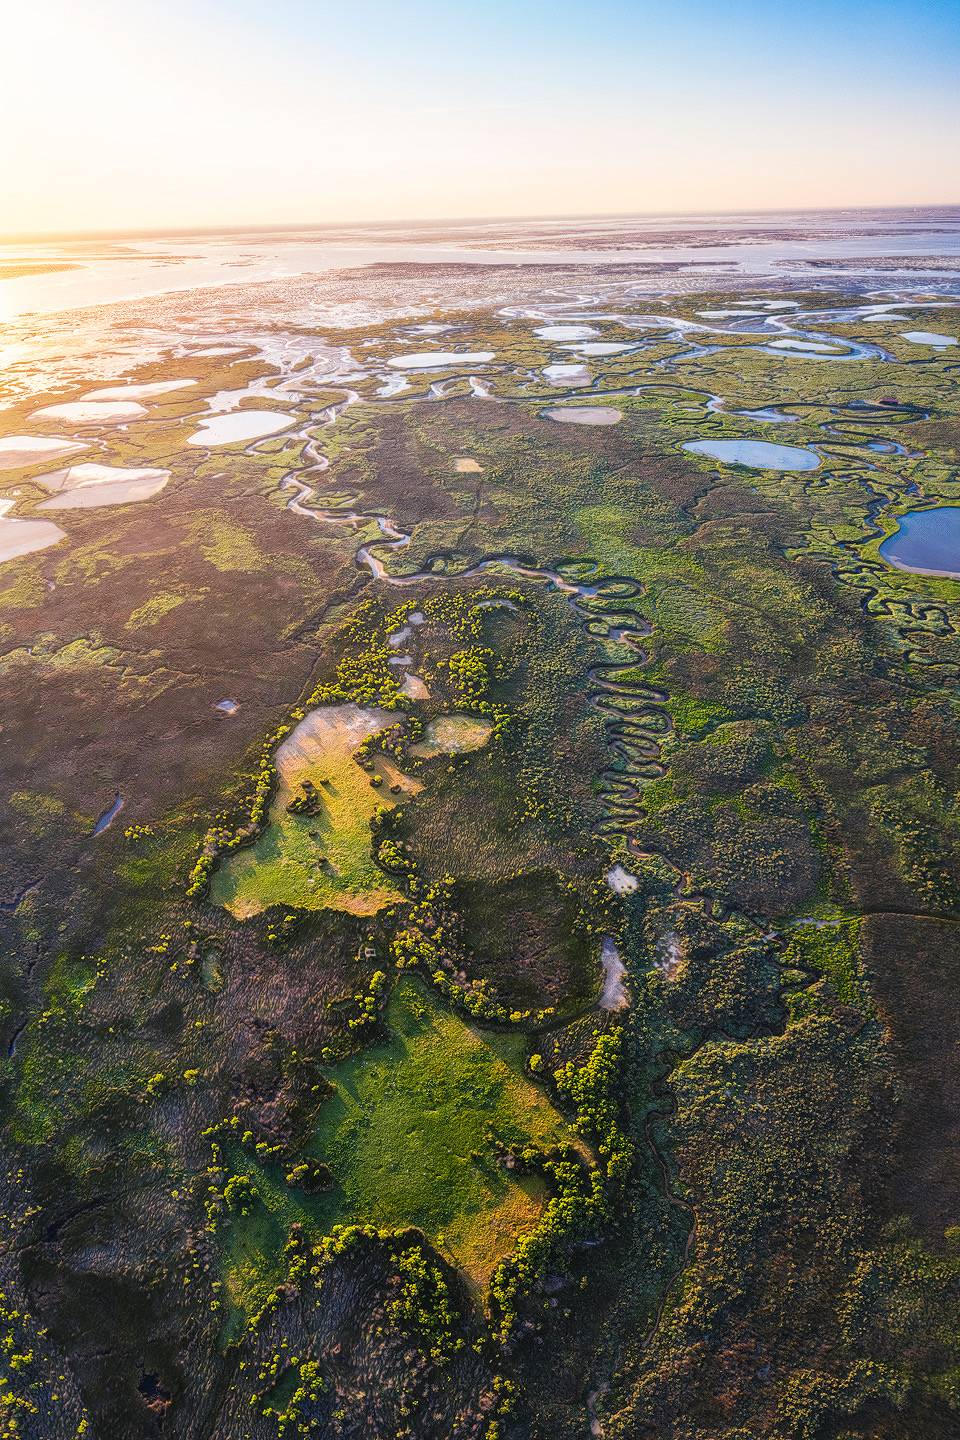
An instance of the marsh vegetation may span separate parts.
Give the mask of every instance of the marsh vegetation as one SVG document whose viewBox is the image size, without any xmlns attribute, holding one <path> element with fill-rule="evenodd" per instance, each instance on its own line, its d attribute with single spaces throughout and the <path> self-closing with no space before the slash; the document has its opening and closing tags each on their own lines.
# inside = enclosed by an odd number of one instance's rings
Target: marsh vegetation
<svg viewBox="0 0 960 1440">
<path fill-rule="evenodd" d="M 537 294 L 477 300 L 464 281 L 435 314 L 423 299 L 429 276 L 377 275 L 399 313 L 325 334 L 221 320 L 197 298 L 153 359 L 23 396 L 6 412 L 0 525 L 5 853 L 3 1015 L 6 1051 L 4 1331 L 8 1371 L 0 1407 L 30 1440 L 149 1435 L 490 1440 L 667 1434 L 678 1440 L 877 1440 L 956 1433 L 960 1325 L 957 922 L 960 916 L 956 686 L 960 673 L 960 424 L 949 349 L 931 342 L 956 327 L 950 297 L 885 306 L 850 277 L 815 290 L 740 283 L 649 297 L 649 275 L 590 285 L 561 272 L 508 280 Z"/>
</svg>

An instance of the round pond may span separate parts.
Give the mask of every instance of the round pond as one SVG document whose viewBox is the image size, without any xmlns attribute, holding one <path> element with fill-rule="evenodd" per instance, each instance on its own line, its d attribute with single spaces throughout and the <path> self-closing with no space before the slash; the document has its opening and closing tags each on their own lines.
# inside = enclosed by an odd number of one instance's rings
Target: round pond
<svg viewBox="0 0 960 1440">
<path fill-rule="evenodd" d="M 686 442 L 682 448 L 687 451 L 703 455 L 728 464 L 766 470 L 797 471 L 807 471 L 819 468 L 821 460 L 814 450 L 805 447 L 787 446 L 764 441 L 740 440 L 700 440 Z"/>
<path fill-rule="evenodd" d="M 899 518 L 897 530 L 884 541 L 879 548 L 880 556 L 889 564 L 899 569 L 917 573 L 960 578 L 960 506 L 947 505 L 907 513 Z"/>
</svg>

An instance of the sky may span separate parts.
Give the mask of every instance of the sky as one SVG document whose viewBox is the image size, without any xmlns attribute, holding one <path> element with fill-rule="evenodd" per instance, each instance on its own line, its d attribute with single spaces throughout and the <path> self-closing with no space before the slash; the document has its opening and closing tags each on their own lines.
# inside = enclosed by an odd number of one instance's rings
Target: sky
<svg viewBox="0 0 960 1440">
<path fill-rule="evenodd" d="M 555 0 L 238 0 L 9 0 L 2 29 L 0 236 L 454 217 L 650 213 L 960 203 L 960 3 L 940 0 L 865 4 L 820 0 Z"/>
</svg>

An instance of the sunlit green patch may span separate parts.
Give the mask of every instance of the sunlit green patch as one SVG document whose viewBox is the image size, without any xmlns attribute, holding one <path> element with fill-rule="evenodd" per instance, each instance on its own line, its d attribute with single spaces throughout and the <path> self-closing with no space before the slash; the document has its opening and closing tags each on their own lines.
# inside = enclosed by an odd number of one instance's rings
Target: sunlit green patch
<svg viewBox="0 0 960 1440">
<path fill-rule="evenodd" d="M 208 562 L 221 572 L 243 571 L 248 572 L 265 568 L 266 560 L 256 545 L 249 531 L 229 521 L 222 516 L 212 514 L 203 517 L 199 533 L 201 551 Z"/>
<path fill-rule="evenodd" d="M 425 726 L 424 739 L 411 747 L 411 753 L 427 759 L 440 754 L 460 754 L 481 748 L 488 742 L 492 729 L 492 722 L 487 719 L 463 714 L 440 715 Z"/>
<path fill-rule="evenodd" d="M 719 723 L 730 719 L 730 712 L 723 706 L 699 700 L 688 694 L 678 693 L 669 697 L 666 706 L 672 717 L 677 734 L 684 738 L 696 735 Z"/>
<path fill-rule="evenodd" d="M 41 666 L 55 670 L 83 671 L 118 665 L 121 659 L 120 652 L 111 646 L 95 644 L 84 635 L 65 643 L 60 643 L 56 635 L 45 633 L 38 636 L 30 647 L 22 647 L 8 652 L 0 661 L 0 671 L 6 671 L 17 665 Z"/>
<path fill-rule="evenodd" d="M 38 567 L 29 567 L 21 560 L 19 572 L 14 580 L 0 591 L 0 610 L 19 610 L 35 608 L 43 604 L 48 592 Z"/>
<path fill-rule="evenodd" d="M 276 1168 L 264 1169 L 238 1147 L 231 1159 L 236 1173 L 246 1173 L 256 1194 L 246 1213 L 233 1213 L 226 1236 L 222 1275 L 233 1306 L 248 1315 L 254 1313 L 283 1275 L 283 1248 L 292 1222 L 318 1238 L 335 1224 L 361 1222 L 391 1228 L 418 1227 L 478 1288 L 486 1283 L 495 1266 L 537 1222 L 547 1195 L 539 1179 L 515 1175 L 496 1158 L 493 1141 L 547 1147 L 561 1142 L 580 1143 L 544 1094 L 525 1077 L 523 1037 L 482 1034 L 449 1011 L 416 981 L 403 980 L 395 990 L 384 1014 L 389 1037 L 336 1067 L 329 1075 L 336 1091 L 324 1105 L 311 1149 L 334 1173 L 334 1188 L 315 1197 L 288 1186 Z"/>
<path fill-rule="evenodd" d="M 270 810 L 268 823 L 254 844 L 231 856 L 215 873 L 210 897 L 239 918 L 249 917 L 277 904 L 306 909 L 331 908 L 370 915 L 400 897 L 371 856 L 371 822 L 378 809 L 396 803 L 393 786 L 411 793 L 417 786 L 381 761 L 387 782 L 376 788 L 353 756 L 363 741 L 396 721 L 387 711 L 350 704 L 317 707 L 305 718 L 277 750 L 278 790 Z M 308 809 L 293 813 L 287 806 L 312 795 Z"/>
<path fill-rule="evenodd" d="M 85 545 L 72 545 L 70 550 L 57 565 L 53 573 L 55 582 L 59 586 L 94 583 L 128 568 L 136 562 L 131 556 L 105 550 L 101 542 L 93 542 Z"/>
<path fill-rule="evenodd" d="M 64 804 L 58 797 L 40 792 L 28 790 L 19 790 L 9 796 L 8 805 L 17 812 L 21 820 L 34 834 L 42 835 L 54 825 L 62 824 L 65 810 Z"/>
<path fill-rule="evenodd" d="M 865 989 L 859 955 L 861 922 L 858 918 L 850 917 L 834 920 L 813 921 L 798 926 L 792 931 L 784 955 L 784 964 L 825 977 L 842 1003 L 871 1011 L 872 1007 Z M 802 997 L 792 1008 L 795 1012 L 804 1013 L 805 1008 Z"/>
<path fill-rule="evenodd" d="M 128 630 L 152 626 L 173 610 L 192 598 L 188 595 L 162 591 L 154 595 L 130 614 L 125 626 Z"/>
<path fill-rule="evenodd" d="M 419 1228 L 478 1284 L 486 1281 L 496 1262 L 537 1219 L 545 1198 L 539 1180 L 516 1178 L 493 1157 L 491 1140 L 547 1146 L 575 1139 L 558 1112 L 524 1073 L 525 1043 L 522 1037 L 485 1034 L 467 1025 L 413 981 L 403 981 L 394 992 L 385 1013 L 389 1039 L 339 1066 L 331 1076 L 337 1092 L 324 1106 L 313 1149 L 332 1169 L 337 1184 L 328 1201 L 330 1223 L 352 1220 Z"/>
</svg>

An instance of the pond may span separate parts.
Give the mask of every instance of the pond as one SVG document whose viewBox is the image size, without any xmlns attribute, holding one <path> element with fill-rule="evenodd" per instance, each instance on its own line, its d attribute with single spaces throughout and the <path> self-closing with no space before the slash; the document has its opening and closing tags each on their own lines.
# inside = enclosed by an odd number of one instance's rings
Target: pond
<svg viewBox="0 0 960 1440">
<path fill-rule="evenodd" d="M 600 332 L 592 326 L 583 324 L 554 324 L 541 326 L 535 329 L 535 334 L 541 339 L 549 341 L 580 341 L 587 340 L 597 337 Z"/>
<path fill-rule="evenodd" d="M 960 578 L 960 506 L 947 505 L 907 513 L 899 518 L 898 529 L 881 544 L 879 553 L 887 563 L 901 570 L 917 573 Z"/>
<path fill-rule="evenodd" d="M 622 412 L 610 406 L 557 406 L 547 408 L 541 412 L 543 416 L 556 422 L 581 425 L 608 426 L 617 424 L 622 418 Z"/>
<path fill-rule="evenodd" d="M 142 501 L 152 497 L 162 490 L 170 477 L 170 470 L 155 468 L 124 468 L 92 463 L 82 463 L 37 477 L 40 483 L 53 494 L 37 508 L 44 510 L 54 510 L 101 507 Z"/>
<path fill-rule="evenodd" d="M 0 563 L 40 550 L 65 538 L 65 532 L 51 521 L 8 518 L 7 513 L 16 503 L 14 498 L 0 498 Z"/>
<path fill-rule="evenodd" d="M 31 465 L 44 460 L 58 459 L 87 448 L 83 443 L 47 437 L 24 435 L 13 435 L 0 438 L 0 470 L 19 468 Z"/>
<path fill-rule="evenodd" d="M 765 423 L 778 424 L 795 423 L 799 422 L 799 416 L 793 415 L 772 406 L 762 408 L 737 410 L 733 413 L 743 418 L 747 418 Z"/>
<path fill-rule="evenodd" d="M 111 804 L 102 811 L 95 821 L 91 831 L 94 836 L 99 835 L 108 828 L 124 806 L 124 799 L 120 792 L 117 792 Z"/>
<path fill-rule="evenodd" d="M 582 343 L 564 344 L 560 348 L 573 351 L 586 356 L 609 356 L 622 353 L 630 350 L 635 347 L 625 343 L 609 342 L 584 342 Z"/>
<path fill-rule="evenodd" d="M 842 347 L 824 343 L 791 338 L 781 338 L 769 342 L 768 349 L 787 350 L 824 354 L 843 354 Z"/>
<path fill-rule="evenodd" d="M 912 343 L 939 349 L 958 344 L 956 337 L 939 334 L 932 332 L 918 331 L 902 332 L 902 337 Z"/>
<path fill-rule="evenodd" d="M 728 464 L 766 470 L 781 470 L 804 471 L 816 469 L 821 465 L 821 458 L 810 448 L 780 445 L 771 442 L 744 440 L 718 440 L 687 441 L 682 448 L 687 451 L 705 455 L 711 458 Z"/>
<path fill-rule="evenodd" d="M 199 422 L 202 428 L 189 437 L 186 443 L 196 446 L 215 446 L 259 439 L 287 429 L 295 422 L 289 415 L 275 411 L 240 410 L 204 418 Z"/>
<path fill-rule="evenodd" d="M 391 358 L 387 363 L 392 367 L 399 369 L 422 369 L 441 368 L 462 364 L 484 364 L 494 360 L 494 352 L 438 352 L 420 352 Z"/>
<path fill-rule="evenodd" d="M 558 363 L 545 366 L 542 373 L 551 386 L 558 388 L 574 387 L 589 385 L 591 380 L 590 374 L 585 366 L 573 363 Z"/>
<path fill-rule="evenodd" d="M 56 404 L 35 411 L 31 418 L 61 420 L 80 425 L 113 423 L 140 418 L 148 413 L 144 406 L 135 401 L 119 400 L 105 401 L 85 400 L 75 402 Z"/>
</svg>

